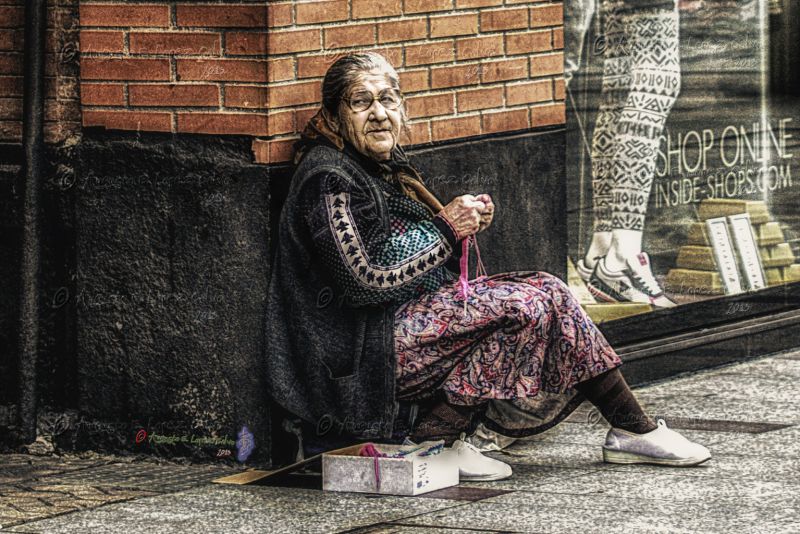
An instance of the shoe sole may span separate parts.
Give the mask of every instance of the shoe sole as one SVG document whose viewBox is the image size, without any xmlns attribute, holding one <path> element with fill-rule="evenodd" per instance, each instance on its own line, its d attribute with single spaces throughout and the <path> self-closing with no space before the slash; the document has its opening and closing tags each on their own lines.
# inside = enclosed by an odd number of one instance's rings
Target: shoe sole
<svg viewBox="0 0 800 534">
<path fill-rule="evenodd" d="M 460 475 L 458 479 L 462 482 L 477 482 L 494 481 L 503 480 L 511 477 L 514 473 L 507 475 L 498 475 L 476 476 L 468 476 Z"/>
<path fill-rule="evenodd" d="M 576 271 L 581 280 L 586 284 L 588 284 L 591 279 L 591 276 L 593 271 L 591 269 L 587 272 L 583 272 L 578 268 L 576 266 Z"/>
<path fill-rule="evenodd" d="M 593 285 L 589 284 L 587 286 L 591 294 L 601 301 L 609 303 L 629 303 L 646 304 L 653 307 L 662 308 L 674 307 L 677 305 L 669 306 L 659 306 L 653 303 L 652 300 L 648 302 L 635 301 L 622 298 L 616 298 L 612 296 Z"/>
<path fill-rule="evenodd" d="M 609 295 L 590 283 L 587 283 L 587 287 L 590 293 L 595 297 L 605 302 L 611 303 L 615 303 L 622 302 Z"/>
<path fill-rule="evenodd" d="M 603 458 L 606 463 L 627 464 L 638 464 L 642 463 L 660 465 L 686 467 L 698 465 L 710 459 L 710 456 L 704 458 L 670 459 L 657 458 L 623 451 L 617 451 L 603 448 Z"/>
</svg>

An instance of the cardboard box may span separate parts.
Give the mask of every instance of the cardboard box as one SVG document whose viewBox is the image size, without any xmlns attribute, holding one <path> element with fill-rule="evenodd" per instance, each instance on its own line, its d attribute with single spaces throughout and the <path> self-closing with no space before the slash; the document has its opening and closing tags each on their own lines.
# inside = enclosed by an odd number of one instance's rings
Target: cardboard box
<svg viewBox="0 0 800 534">
<path fill-rule="evenodd" d="M 417 495 L 444 488 L 457 485 L 459 481 L 459 472 L 456 453 L 447 447 L 439 453 L 427 456 L 412 455 L 398 458 L 384 457 L 376 458 L 358 455 L 364 443 L 322 454 L 322 468 L 323 490 L 401 495 Z M 409 447 L 397 445 L 375 444 L 380 451 L 389 454 Z"/>
</svg>

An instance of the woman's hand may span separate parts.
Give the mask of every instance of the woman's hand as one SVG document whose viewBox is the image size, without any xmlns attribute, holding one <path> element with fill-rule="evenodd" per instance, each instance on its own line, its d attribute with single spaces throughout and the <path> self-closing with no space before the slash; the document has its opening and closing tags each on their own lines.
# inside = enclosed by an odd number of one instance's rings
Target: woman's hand
<svg viewBox="0 0 800 534">
<path fill-rule="evenodd" d="M 485 204 L 474 196 L 468 194 L 457 197 L 444 207 L 440 214 L 445 217 L 454 229 L 458 240 L 477 233 L 480 229 L 482 218 L 482 214 L 486 208 Z"/>
<path fill-rule="evenodd" d="M 480 220 L 478 233 L 484 230 L 492 223 L 495 206 L 489 194 L 481 194 L 476 197 L 476 200 L 484 203 L 485 207 L 480 216 Z"/>
</svg>

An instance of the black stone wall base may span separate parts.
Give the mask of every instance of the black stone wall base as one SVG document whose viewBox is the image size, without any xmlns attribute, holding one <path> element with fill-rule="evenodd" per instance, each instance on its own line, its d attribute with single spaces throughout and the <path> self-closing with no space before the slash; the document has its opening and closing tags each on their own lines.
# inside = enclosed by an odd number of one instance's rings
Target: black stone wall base
<svg viewBox="0 0 800 534">
<path fill-rule="evenodd" d="M 483 262 L 489 274 L 522 270 L 546 271 L 562 278 L 566 278 L 567 235 L 566 185 L 564 175 L 565 129 L 559 128 L 452 144 L 434 148 L 420 148 L 410 151 L 411 159 L 423 173 L 430 187 L 445 205 L 458 195 L 489 193 L 497 206 L 492 225 L 477 236 Z"/>
<path fill-rule="evenodd" d="M 268 461 L 271 431 L 262 374 L 264 301 L 269 275 L 269 183 L 266 166 L 251 164 L 250 139 L 148 134 L 135 135 L 88 131 L 82 143 L 75 183 L 71 186 L 75 199 L 75 290 L 77 385 L 80 392 L 76 408 L 91 423 L 77 427 L 85 433 L 68 440 L 82 446 L 124 447 L 134 451 L 153 444 L 152 452 L 178 456 L 187 451 L 186 444 L 207 443 L 209 452 L 216 455 L 217 444 L 234 442 L 245 426 L 253 435 L 256 447 L 250 458 Z M 86 429 L 103 429 L 94 435 L 95 444 Z M 105 432 L 109 427 L 118 431 L 116 435 Z"/>
<path fill-rule="evenodd" d="M 20 268 L 22 219 L 19 185 L 21 167 L 17 165 L 3 165 L 0 169 L 0 257 L 5 258 L 0 263 L 0 405 L 14 403 L 17 398 L 17 344 L 16 333 L 19 329 L 18 323 L 19 317 Z"/>
</svg>

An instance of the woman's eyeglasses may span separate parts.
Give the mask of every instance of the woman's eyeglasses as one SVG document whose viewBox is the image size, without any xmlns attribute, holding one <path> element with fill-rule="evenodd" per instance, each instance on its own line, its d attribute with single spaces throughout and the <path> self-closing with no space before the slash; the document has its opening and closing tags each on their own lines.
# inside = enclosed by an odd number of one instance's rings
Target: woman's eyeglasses
<svg viewBox="0 0 800 534">
<path fill-rule="evenodd" d="M 370 108 L 374 100 L 378 100 L 385 109 L 389 110 L 393 110 L 398 108 L 402 102 L 402 96 L 394 89 L 389 91 L 385 91 L 376 96 L 369 92 L 363 91 L 355 93 L 348 98 L 343 98 L 354 112 L 361 112 Z"/>
</svg>

